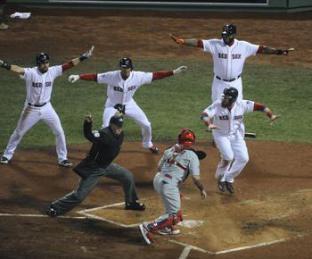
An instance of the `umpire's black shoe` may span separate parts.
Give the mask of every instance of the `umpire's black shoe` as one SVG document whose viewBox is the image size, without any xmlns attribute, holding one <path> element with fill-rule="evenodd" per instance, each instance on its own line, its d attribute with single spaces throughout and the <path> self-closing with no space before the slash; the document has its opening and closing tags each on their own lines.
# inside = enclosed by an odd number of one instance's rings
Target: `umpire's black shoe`
<svg viewBox="0 0 312 259">
<path fill-rule="evenodd" d="M 145 209 L 145 205 L 143 203 L 133 202 L 131 203 L 126 203 L 125 208 L 125 210 L 133 210 L 144 211 Z"/>
<path fill-rule="evenodd" d="M 229 182 L 225 182 L 225 185 L 228 192 L 232 194 L 234 193 L 234 189 L 233 184 Z"/>
<path fill-rule="evenodd" d="M 47 209 L 46 214 L 50 217 L 57 217 L 58 215 L 57 210 L 51 206 Z"/>
</svg>

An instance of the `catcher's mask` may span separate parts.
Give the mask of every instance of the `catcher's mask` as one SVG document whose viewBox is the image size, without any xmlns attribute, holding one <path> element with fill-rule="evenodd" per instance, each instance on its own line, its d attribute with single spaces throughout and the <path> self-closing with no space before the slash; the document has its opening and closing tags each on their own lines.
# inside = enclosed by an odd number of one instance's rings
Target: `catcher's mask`
<svg viewBox="0 0 312 259">
<path fill-rule="evenodd" d="M 221 35 L 224 42 L 224 43 L 228 45 L 229 44 L 233 42 L 236 34 L 236 26 L 233 24 L 227 24 L 223 26 L 223 29 Z"/>
<path fill-rule="evenodd" d="M 122 68 L 130 68 L 132 71 L 133 67 L 132 60 L 130 58 L 126 57 L 125 57 L 121 59 L 120 59 L 119 63 L 119 67 Z"/>
<path fill-rule="evenodd" d="M 225 107 L 231 106 L 237 99 L 238 97 L 238 90 L 236 88 L 232 87 L 228 88 L 225 88 L 223 92 L 222 106 Z"/>
<path fill-rule="evenodd" d="M 40 66 L 42 64 L 49 63 L 49 59 L 50 59 L 48 54 L 43 52 L 41 53 L 39 53 L 36 57 L 36 62 L 37 66 Z"/>
<path fill-rule="evenodd" d="M 195 142 L 195 137 L 196 139 L 195 133 L 191 130 L 187 128 L 183 128 L 178 136 L 178 143 L 184 147 L 185 148 L 190 148 Z"/>
</svg>

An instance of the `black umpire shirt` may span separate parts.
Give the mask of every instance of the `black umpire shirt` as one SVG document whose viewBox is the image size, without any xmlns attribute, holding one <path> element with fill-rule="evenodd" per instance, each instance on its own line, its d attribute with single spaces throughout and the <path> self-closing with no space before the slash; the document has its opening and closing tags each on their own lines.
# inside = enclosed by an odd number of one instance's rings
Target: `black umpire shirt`
<svg viewBox="0 0 312 259">
<path fill-rule="evenodd" d="M 123 132 L 119 135 L 114 134 L 111 128 L 109 127 L 104 128 L 98 131 L 92 132 L 92 122 L 86 122 L 85 120 L 83 128 L 84 132 L 84 136 L 91 142 L 92 142 L 92 146 L 86 158 L 81 161 L 73 170 L 76 173 L 83 178 L 85 178 L 92 174 L 96 168 L 105 168 L 110 165 L 117 156 L 119 154 L 124 137 L 124 133 Z"/>
<path fill-rule="evenodd" d="M 92 132 L 92 123 L 86 122 L 85 120 L 84 125 L 84 135 L 91 143 L 92 141 L 92 146 L 86 159 L 94 161 L 101 167 L 106 167 L 116 158 L 120 151 L 123 142 L 124 136 L 123 132 L 119 135 L 114 134 L 111 128 L 109 127 L 104 128 L 98 131 Z"/>
</svg>

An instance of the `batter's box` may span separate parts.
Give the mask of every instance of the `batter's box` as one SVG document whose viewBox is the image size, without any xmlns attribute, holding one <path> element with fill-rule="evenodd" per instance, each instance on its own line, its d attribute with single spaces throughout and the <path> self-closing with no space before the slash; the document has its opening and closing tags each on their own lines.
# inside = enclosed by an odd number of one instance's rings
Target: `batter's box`
<svg viewBox="0 0 312 259">
<path fill-rule="evenodd" d="M 189 195 L 188 199 L 183 199 L 183 213 L 185 221 L 180 227 L 182 234 L 178 236 L 174 237 L 174 242 L 184 245 L 190 245 L 198 248 L 205 252 L 211 251 L 216 254 L 272 244 L 303 235 L 303 231 L 296 225 L 302 215 L 312 214 L 312 189 L 307 189 L 289 193 L 271 195 L 267 194 L 257 200 L 247 200 L 239 202 L 234 200 L 224 205 L 219 202 L 220 195 L 216 195 L 210 198 L 210 203 L 200 200 L 197 193 Z M 106 221 L 124 227 L 134 227 L 145 221 L 151 221 L 160 215 L 164 211 L 159 196 L 143 199 L 148 208 L 143 212 L 132 211 L 124 210 L 124 203 L 118 203 L 82 211 L 78 212 L 89 217 Z M 312 231 L 305 229 L 306 233 Z"/>
</svg>

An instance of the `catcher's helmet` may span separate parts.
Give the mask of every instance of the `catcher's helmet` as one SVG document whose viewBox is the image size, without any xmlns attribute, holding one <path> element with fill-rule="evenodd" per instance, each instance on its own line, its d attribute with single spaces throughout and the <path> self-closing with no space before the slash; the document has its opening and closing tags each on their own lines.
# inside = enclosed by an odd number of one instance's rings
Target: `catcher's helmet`
<svg viewBox="0 0 312 259">
<path fill-rule="evenodd" d="M 235 34 L 236 34 L 236 26 L 233 24 L 227 24 L 223 26 L 222 35 L 231 36 Z"/>
<path fill-rule="evenodd" d="M 39 54 L 36 56 L 36 63 L 39 67 L 39 65 L 50 61 L 48 60 L 50 59 L 48 54 L 43 52 Z"/>
<path fill-rule="evenodd" d="M 122 68 L 129 68 L 133 69 L 133 67 L 132 60 L 130 58 L 126 57 L 125 57 L 121 59 L 120 59 L 119 63 L 119 67 Z"/>
<path fill-rule="evenodd" d="M 223 92 L 224 97 L 226 97 L 231 101 L 229 102 L 233 103 L 237 100 L 238 94 L 238 90 L 236 88 L 232 87 L 228 88 L 225 88 Z"/>
<path fill-rule="evenodd" d="M 188 148 L 192 146 L 195 142 L 195 137 L 196 139 L 195 133 L 191 130 L 187 128 L 183 128 L 178 136 L 178 143 L 182 145 L 183 145 L 184 148 Z"/>
</svg>

